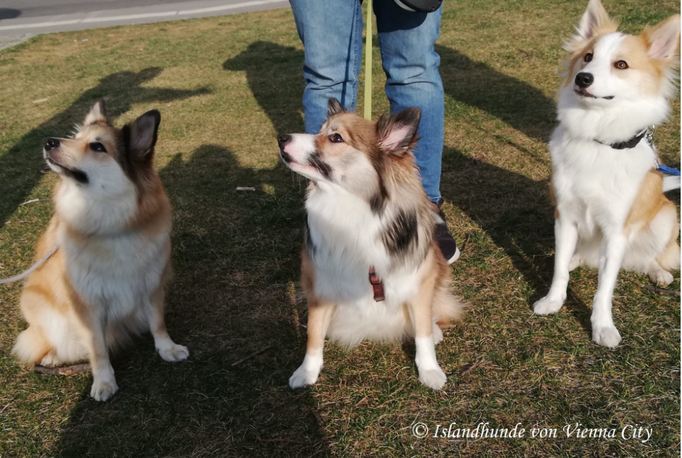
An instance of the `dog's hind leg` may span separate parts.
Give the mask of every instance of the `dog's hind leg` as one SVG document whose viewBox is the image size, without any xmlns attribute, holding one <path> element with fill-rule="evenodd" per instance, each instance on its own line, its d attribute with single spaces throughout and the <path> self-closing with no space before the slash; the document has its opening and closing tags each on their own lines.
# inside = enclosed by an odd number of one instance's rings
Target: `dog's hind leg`
<svg viewBox="0 0 682 458">
<path fill-rule="evenodd" d="M 24 363 L 29 363 L 38 364 L 48 354 L 54 351 L 52 344 L 46 339 L 40 327 L 30 324 L 29 328 L 20 333 L 12 350 L 12 354 L 19 360 Z"/>
<path fill-rule="evenodd" d="M 652 219 L 643 227 L 637 231 L 631 239 L 623 261 L 623 268 L 632 270 L 647 274 L 654 282 L 662 286 L 666 286 L 674 280 L 670 271 L 679 269 L 680 263 L 680 251 L 677 241 L 679 233 L 679 228 L 675 206 L 671 202 L 666 201 Z M 632 228 L 626 226 L 626 230 Z"/>
<path fill-rule="evenodd" d="M 563 218 L 559 217 L 555 222 L 555 230 L 556 246 L 554 271 L 552 283 L 548 294 L 534 304 L 533 309 L 536 314 L 544 315 L 558 312 L 564 303 L 567 293 L 567 288 L 569 280 L 569 270 L 572 257 L 575 252 L 578 239 L 578 233 L 577 228 L 574 223 Z"/>
<path fill-rule="evenodd" d="M 12 350 L 12 354 L 23 363 L 38 364 L 49 354 L 56 354 L 56 348 L 50 337 L 50 326 L 59 328 L 63 324 L 58 314 L 55 313 L 49 303 L 54 298 L 50 290 L 40 286 L 32 285 L 29 282 L 22 292 L 20 299 L 20 307 L 25 318 L 29 322 L 29 327 L 20 333 Z"/>
<path fill-rule="evenodd" d="M 667 202 L 651 223 L 652 225 L 660 219 L 662 228 L 662 239 L 668 241 L 656 260 L 660 267 L 667 271 L 676 270 L 680 270 L 680 248 L 677 242 L 679 234 L 679 224 L 677 220 L 677 212 L 673 203 Z M 668 285 L 672 280 L 672 274 L 669 278 Z M 667 227 L 668 233 L 664 232 Z"/>
</svg>

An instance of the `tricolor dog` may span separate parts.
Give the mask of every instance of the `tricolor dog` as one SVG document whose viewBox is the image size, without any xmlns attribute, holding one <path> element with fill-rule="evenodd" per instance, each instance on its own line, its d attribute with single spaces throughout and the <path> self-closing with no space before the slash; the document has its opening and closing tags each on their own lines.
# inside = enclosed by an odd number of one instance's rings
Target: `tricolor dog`
<svg viewBox="0 0 682 458">
<path fill-rule="evenodd" d="M 188 349 L 173 342 L 167 332 L 164 321 L 164 289 L 171 273 L 170 257 L 171 205 L 153 165 L 153 159 L 160 117 L 157 110 L 149 111 L 121 129 L 115 128 L 107 121 L 103 102 L 97 102 L 73 138 L 51 138 L 46 140 L 43 153 L 48 166 L 61 177 L 54 194 L 55 213 L 37 245 L 36 260 L 57 246 L 57 251 L 29 277 L 21 295 L 20 306 L 29 327 L 18 336 L 13 353 L 22 362 L 53 366 L 89 360 L 94 378 L 90 394 L 95 400 L 108 400 L 118 389 L 108 352 L 137 334 L 150 330 L 160 355 L 165 361 L 181 361 L 188 357 Z"/>
<path fill-rule="evenodd" d="M 570 270 L 580 266 L 599 268 L 599 278 L 591 319 L 593 341 L 600 345 L 614 348 L 622 339 L 612 320 L 612 298 L 619 270 L 623 268 L 647 274 L 656 283 L 667 286 L 674 279 L 670 272 L 680 267 L 679 229 L 675 205 L 664 196 L 663 191 L 679 187 L 679 180 L 665 178 L 657 171 L 658 157 L 652 143 L 648 141 L 647 127 L 665 122 L 670 110 L 668 100 L 674 93 L 674 72 L 679 59 L 677 54 L 680 37 L 680 15 L 675 15 L 635 36 L 618 32 L 616 23 L 611 20 L 599 0 L 590 0 L 576 33 L 565 46 L 568 53 L 566 78 L 559 92 L 558 113 L 559 125 L 551 137 L 550 146 L 552 165 L 551 191 L 555 201 L 555 230 L 556 246 L 554 276 L 548 295 L 534 304 L 535 313 L 544 315 L 558 312 L 565 301 Z"/>
<path fill-rule="evenodd" d="M 323 365 L 323 344 L 326 336 L 351 348 L 366 339 L 381 341 L 398 341 L 406 337 L 414 337 L 416 344 L 416 363 L 421 383 L 433 389 L 441 389 L 447 380 L 436 358 L 435 345 L 444 338 L 440 327 L 461 315 L 462 305 L 449 290 L 450 271 L 433 237 L 433 233 L 438 214 L 423 190 L 411 150 L 420 120 L 420 111 L 414 107 L 374 123 L 344 110 L 336 99 L 329 99 L 328 118 L 317 135 L 298 134 L 278 136 L 281 158 L 288 167 L 311 180 L 305 203 L 307 214 L 305 242 L 302 251 L 302 284 L 308 304 L 308 341 L 304 361 L 288 381 L 294 389 L 315 383 Z"/>
</svg>

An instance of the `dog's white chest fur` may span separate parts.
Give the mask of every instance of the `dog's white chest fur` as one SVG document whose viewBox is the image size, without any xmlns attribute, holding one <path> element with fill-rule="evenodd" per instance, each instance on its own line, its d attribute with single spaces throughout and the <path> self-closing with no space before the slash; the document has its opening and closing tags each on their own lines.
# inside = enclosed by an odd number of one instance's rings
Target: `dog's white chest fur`
<svg viewBox="0 0 682 458">
<path fill-rule="evenodd" d="M 116 236 L 92 236 L 87 241 L 73 240 L 60 231 L 59 236 L 61 246 L 65 251 L 69 277 L 74 287 L 88 305 L 96 309 L 98 315 L 114 321 L 126 317 L 137 308 L 145 309 L 153 292 L 157 289 L 167 262 L 167 247 L 170 242 L 167 234 L 159 234 L 150 239 L 134 232 Z M 82 249 L 84 244 L 89 245 L 87 250 Z"/>
<path fill-rule="evenodd" d="M 644 177 L 656 164 L 656 154 L 644 139 L 635 148 L 618 150 L 591 140 L 574 139 L 564 127 L 559 126 L 554 133 L 550 142 L 553 170 L 552 181 L 557 200 L 557 208 L 561 215 L 574 221 L 577 225 L 580 233 L 586 235 L 592 234 L 596 230 L 621 230 L 633 203 Z"/>
<path fill-rule="evenodd" d="M 124 229 L 136 210 L 135 195 L 123 196 L 115 205 L 104 202 L 95 206 L 71 186 L 67 185 L 62 188 L 58 202 L 58 210 L 65 219 L 87 233 L 91 230 L 98 232 L 86 237 L 71 237 L 63 226 L 57 232 L 58 241 L 65 254 L 68 274 L 73 286 L 89 306 L 93 307 L 100 317 L 114 322 L 128 316 L 135 311 L 146 313 L 152 293 L 158 288 L 168 260 L 169 233 L 165 231 L 147 234 L 139 231 Z"/>
<path fill-rule="evenodd" d="M 315 267 L 315 292 L 317 296 L 332 301 L 337 307 L 328 332 L 330 337 L 348 345 L 355 345 L 366 338 L 389 341 L 402 337 L 407 320 L 404 304 L 418 293 L 423 274 L 418 267 L 409 266 L 391 267 L 391 260 L 381 239 L 382 226 L 380 217 L 372 213 L 366 202 L 339 189 L 329 190 L 322 188 L 311 191 L 306 202 L 306 208 L 308 213 L 309 251 Z M 372 288 L 369 282 L 369 269 L 372 265 L 383 282 L 385 301 L 375 302 Z"/>
</svg>

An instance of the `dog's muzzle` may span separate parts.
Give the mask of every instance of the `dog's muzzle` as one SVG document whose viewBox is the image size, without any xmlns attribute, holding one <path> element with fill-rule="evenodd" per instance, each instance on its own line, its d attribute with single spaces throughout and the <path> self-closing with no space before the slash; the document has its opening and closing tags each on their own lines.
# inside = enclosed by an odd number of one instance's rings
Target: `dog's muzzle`
<svg viewBox="0 0 682 458">
<path fill-rule="evenodd" d="M 288 164 L 293 161 L 292 157 L 288 153 L 284 151 L 286 144 L 290 142 L 292 138 L 291 135 L 282 134 L 277 137 L 279 148 L 280 156 L 284 162 Z"/>
</svg>

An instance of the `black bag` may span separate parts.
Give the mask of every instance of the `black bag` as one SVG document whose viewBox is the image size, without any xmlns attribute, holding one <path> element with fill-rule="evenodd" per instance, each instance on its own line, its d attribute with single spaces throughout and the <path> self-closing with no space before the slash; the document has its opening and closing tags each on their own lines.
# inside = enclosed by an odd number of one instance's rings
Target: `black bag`
<svg viewBox="0 0 682 458">
<path fill-rule="evenodd" d="M 408 11 L 415 12 L 425 12 L 427 13 L 435 11 L 441 6 L 443 0 L 394 0 L 400 7 Z"/>
</svg>

